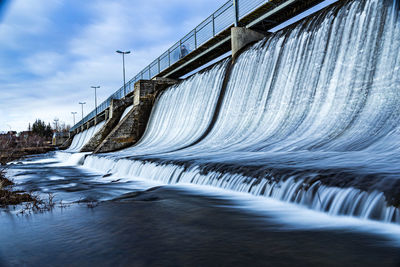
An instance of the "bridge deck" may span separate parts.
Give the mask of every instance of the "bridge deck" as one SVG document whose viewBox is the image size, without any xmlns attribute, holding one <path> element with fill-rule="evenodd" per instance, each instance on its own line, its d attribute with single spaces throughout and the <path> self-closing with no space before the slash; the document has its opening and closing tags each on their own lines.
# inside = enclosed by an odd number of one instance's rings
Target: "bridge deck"
<svg viewBox="0 0 400 267">
<path fill-rule="evenodd" d="M 293 17 L 324 1 L 325 0 L 314 0 L 304 1 L 294 0 L 290 1 L 282 0 L 273 0 L 266 3 L 247 15 L 239 21 L 240 26 L 244 26 L 268 35 L 268 31 Z M 231 35 L 230 28 L 233 27 L 233 22 L 229 27 L 201 46 L 186 56 L 159 73 L 156 77 L 172 78 L 176 79 L 200 67 L 226 53 L 231 51 Z"/>
</svg>

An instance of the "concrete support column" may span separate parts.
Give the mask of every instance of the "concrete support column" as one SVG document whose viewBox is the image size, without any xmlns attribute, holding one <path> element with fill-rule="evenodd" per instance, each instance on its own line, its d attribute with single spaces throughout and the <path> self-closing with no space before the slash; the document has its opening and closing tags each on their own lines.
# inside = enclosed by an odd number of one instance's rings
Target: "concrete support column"
<svg viewBox="0 0 400 267">
<path fill-rule="evenodd" d="M 126 104 L 124 100 L 125 99 L 112 99 L 108 110 L 108 119 L 110 119 L 114 117 L 116 115 L 114 114 L 116 110 L 117 109 L 121 106 Z"/>
<path fill-rule="evenodd" d="M 252 30 L 244 27 L 232 27 L 231 30 L 232 53 L 232 58 L 234 62 L 235 60 L 240 53 L 243 48 L 244 48 L 251 43 L 253 43 L 262 39 L 266 36 L 265 35 L 261 33 Z"/>
<path fill-rule="evenodd" d="M 133 100 L 134 106 L 130 112 L 123 118 L 118 123 L 101 143 L 94 151 L 94 153 L 102 153 L 114 151 L 128 147 L 139 141 L 143 134 L 146 128 L 154 102 L 159 92 L 178 82 L 176 80 L 156 78 L 152 80 L 141 80 L 135 83 L 134 88 L 134 95 Z"/>
<path fill-rule="evenodd" d="M 105 118 L 105 122 L 101 129 L 98 130 L 89 141 L 81 150 L 81 152 L 91 152 L 95 150 L 107 136 L 115 127 L 118 123 L 123 113 L 128 106 L 132 105 L 133 101 L 132 97 L 127 96 L 122 99 L 113 99 L 110 104 L 109 108 L 106 109 L 104 114 Z M 101 117 L 99 117 L 98 120 L 100 122 Z"/>
<path fill-rule="evenodd" d="M 106 109 L 105 112 L 105 120 L 107 121 L 109 118 L 109 109 Z"/>
<path fill-rule="evenodd" d="M 141 100 L 141 98 L 146 97 L 153 94 L 156 94 L 162 91 L 168 87 L 177 83 L 177 80 L 165 78 L 161 78 L 157 77 L 152 80 L 140 80 L 134 84 L 134 93 L 133 102 L 134 106 L 139 105 Z"/>
</svg>

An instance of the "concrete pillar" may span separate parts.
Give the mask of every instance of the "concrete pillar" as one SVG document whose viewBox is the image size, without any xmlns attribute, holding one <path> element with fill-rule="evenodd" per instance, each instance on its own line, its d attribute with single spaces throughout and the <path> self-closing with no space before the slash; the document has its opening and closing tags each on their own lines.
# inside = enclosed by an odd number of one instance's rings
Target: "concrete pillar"
<svg viewBox="0 0 400 267">
<path fill-rule="evenodd" d="M 102 153 L 114 151 L 128 147 L 136 143 L 140 139 L 144 132 L 149 118 L 154 101 L 153 97 L 143 97 L 140 101 L 138 105 L 135 105 L 129 113 L 118 123 L 101 143 L 94 151 L 94 153 Z"/>
<path fill-rule="evenodd" d="M 248 45 L 249 44 L 260 40 L 264 38 L 265 36 L 264 34 L 257 32 L 247 28 L 241 27 L 232 27 L 231 30 L 232 57 L 233 61 L 235 60 L 240 53 L 242 49 Z"/>
<path fill-rule="evenodd" d="M 155 94 L 167 88 L 168 87 L 177 83 L 177 80 L 157 77 L 151 80 L 140 80 L 135 83 L 134 88 L 134 93 L 133 102 L 134 106 L 138 105 L 139 104 L 142 97 L 145 97 L 149 95 Z"/>
<path fill-rule="evenodd" d="M 105 115 L 106 119 L 105 123 L 102 128 L 97 131 L 89 141 L 81 150 L 81 152 L 90 152 L 94 151 L 109 134 L 117 125 L 123 113 L 128 106 L 132 105 L 133 97 L 126 97 L 122 99 L 113 99 L 110 104 L 109 108 L 105 109 Z M 100 123 L 100 116 L 98 120 Z M 111 116 L 108 115 L 111 114 Z"/>
<path fill-rule="evenodd" d="M 102 153 L 114 151 L 128 147 L 135 144 L 142 136 L 146 128 L 154 102 L 159 92 L 178 82 L 177 80 L 156 78 L 152 80 L 141 80 L 135 83 L 133 100 L 134 106 L 130 112 L 120 121 L 116 122 L 118 123 L 101 143 L 94 151 L 94 153 Z"/>
<path fill-rule="evenodd" d="M 125 99 L 112 99 L 108 110 L 109 110 L 108 113 L 108 119 L 110 119 L 114 117 L 114 113 L 116 109 L 125 103 Z"/>
<path fill-rule="evenodd" d="M 109 118 L 109 109 L 106 109 L 105 112 L 105 120 L 107 121 Z"/>
</svg>

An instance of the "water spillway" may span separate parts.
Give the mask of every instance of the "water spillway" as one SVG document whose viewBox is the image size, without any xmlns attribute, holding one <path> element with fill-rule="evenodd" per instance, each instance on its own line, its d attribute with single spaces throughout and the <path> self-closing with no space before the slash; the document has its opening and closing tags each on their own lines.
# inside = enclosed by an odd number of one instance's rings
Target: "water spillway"
<svg viewBox="0 0 400 267">
<path fill-rule="evenodd" d="M 256 44 L 239 56 L 232 69 L 227 84 L 223 87 L 226 62 L 221 63 L 207 72 L 193 76 L 191 79 L 171 88 L 161 95 L 152 114 L 145 134 L 138 145 L 119 152 L 87 157 L 84 164 L 89 167 L 128 177 L 140 177 L 167 183 L 190 183 L 214 186 L 261 196 L 271 197 L 335 215 L 345 215 L 396 223 L 400 223 L 400 28 L 396 1 L 367 0 L 343 1 L 343 2 L 286 30 L 277 33 Z"/>
<path fill-rule="evenodd" d="M 163 93 L 156 103 L 150 117 L 148 126 L 145 131 L 144 136 L 134 147 L 126 149 L 118 153 L 118 157 L 124 156 L 141 155 L 173 151 L 188 146 L 200 138 L 209 126 L 217 105 L 225 75 L 227 65 L 231 62 L 224 60 L 205 72 L 199 73 L 183 81 L 179 84 L 171 87 Z"/>
<path fill-rule="evenodd" d="M 96 133 L 97 131 L 101 129 L 105 122 L 103 121 L 89 128 L 75 135 L 70 146 L 66 151 L 67 152 L 79 152 L 90 140 Z"/>
</svg>

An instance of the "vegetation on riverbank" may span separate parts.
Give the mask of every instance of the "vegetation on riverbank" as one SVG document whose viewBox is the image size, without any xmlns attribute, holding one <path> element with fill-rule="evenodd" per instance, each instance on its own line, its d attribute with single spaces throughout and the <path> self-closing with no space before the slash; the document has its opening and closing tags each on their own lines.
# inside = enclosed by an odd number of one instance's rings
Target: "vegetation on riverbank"
<svg viewBox="0 0 400 267">
<path fill-rule="evenodd" d="M 5 177 L 5 167 L 0 165 L 0 207 L 6 207 L 10 205 L 19 205 L 23 204 L 22 209 L 18 212 L 21 214 L 29 214 L 32 212 L 42 212 L 49 211 L 53 209 L 56 203 L 54 201 L 54 195 L 50 193 L 48 194 L 48 198 L 43 199 L 36 195 L 31 192 L 29 193 L 22 191 L 14 190 L 14 182 Z"/>
<path fill-rule="evenodd" d="M 4 176 L 4 169 L 0 170 L 0 206 L 15 205 L 22 204 L 20 203 L 27 202 L 31 202 L 35 201 L 35 198 L 30 194 L 24 192 L 18 191 L 14 191 L 13 188 L 14 183 Z"/>
<path fill-rule="evenodd" d="M 50 145 L 51 135 L 47 132 L 52 130 L 47 128 L 42 129 L 39 127 L 43 123 L 35 123 L 35 132 L 31 131 L 32 130 L 22 132 L 18 134 L 16 132 L 10 131 L 6 133 L 0 134 L 0 206 L 17 205 L 30 202 L 34 206 L 39 207 L 42 202 L 38 197 L 34 196 L 30 193 L 14 190 L 14 183 L 6 177 L 7 163 L 20 159 L 28 155 L 44 153 L 55 149 Z M 46 131 L 45 135 L 40 134 L 41 130 Z"/>
</svg>

